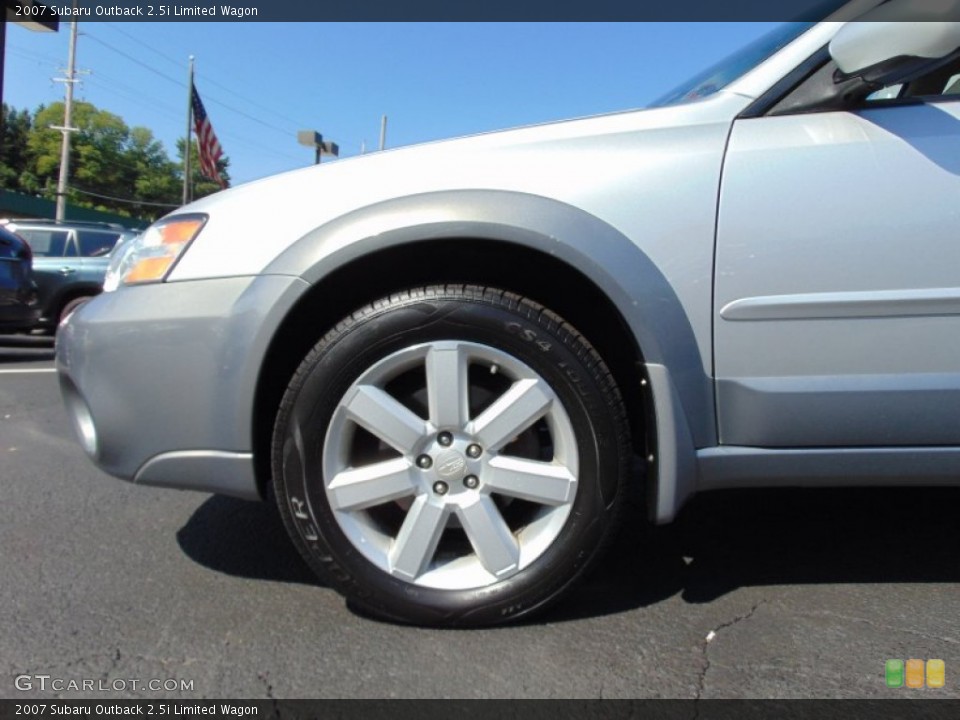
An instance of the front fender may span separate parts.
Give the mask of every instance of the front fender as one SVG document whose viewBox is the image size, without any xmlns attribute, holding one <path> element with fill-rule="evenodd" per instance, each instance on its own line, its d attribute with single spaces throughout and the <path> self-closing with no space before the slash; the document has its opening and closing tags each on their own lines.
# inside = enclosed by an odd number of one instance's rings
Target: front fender
<svg viewBox="0 0 960 720">
<path fill-rule="evenodd" d="M 491 240 L 518 245 L 551 255 L 581 272 L 611 300 L 635 338 L 649 367 L 657 417 L 658 461 L 657 519 L 669 520 L 694 486 L 692 460 L 695 448 L 715 444 L 713 393 L 691 324 L 674 289 L 650 257 L 624 234 L 595 216 L 558 201 L 525 193 L 485 190 L 431 192 L 389 200 L 351 212 L 306 234 L 270 263 L 264 273 L 299 276 L 312 286 L 322 282 L 324 277 L 349 263 L 383 250 L 417 242 L 465 238 Z"/>
</svg>

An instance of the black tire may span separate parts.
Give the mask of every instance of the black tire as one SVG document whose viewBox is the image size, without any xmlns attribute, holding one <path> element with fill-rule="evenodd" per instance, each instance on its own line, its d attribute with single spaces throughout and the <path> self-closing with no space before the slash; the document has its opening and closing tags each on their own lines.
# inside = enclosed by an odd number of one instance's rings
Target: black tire
<svg viewBox="0 0 960 720">
<path fill-rule="evenodd" d="M 69 301 L 62 307 L 58 317 L 58 325 L 79 307 L 89 301 L 92 296 L 80 296 Z"/>
<path fill-rule="evenodd" d="M 322 579 L 367 613 L 394 621 L 433 626 L 486 626 L 517 620 L 542 609 L 558 598 L 590 569 L 611 540 L 618 524 L 631 460 L 630 435 L 624 405 L 611 373 L 591 345 L 560 317 L 530 300 L 496 289 L 469 286 L 425 287 L 390 296 L 352 314 L 327 333 L 304 359 L 282 399 L 275 426 L 272 447 L 273 489 L 286 527 L 299 551 Z M 345 393 L 361 375 L 404 350 L 432 343 L 446 346 L 450 341 L 511 357 L 535 372 L 552 390 L 572 428 L 578 470 L 568 512 L 546 549 L 525 567 L 519 561 L 512 573 L 481 587 L 446 589 L 427 587 L 391 574 L 366 557 L 342 526 L 328 496 L 323 469 L 328 428 L 346 405 Z M 496 497 L 496 507 L 504 516 L 526 508 L 522 501 Z M 554 449 L 559 441 L 548 430 L 548 440 L 536 439 L 534 453 L 544 444 Z M 462 464 L 461 458 L 452 463 L 437 461 L 436 474 Z M 455 543 L 457 530 L 447 529 L 438 543 Z M 535 428 L 522 430 L 521 440 L 532 433 L 539 439 Z M 407 512 L 388 502 L 386 512 Z M 477 547 L 464 526 L 470 546 Z M 437 563 L 430 550 L 426 561 Z M 553 510 L 534 506 L 536 513 Z"/>
</svg>

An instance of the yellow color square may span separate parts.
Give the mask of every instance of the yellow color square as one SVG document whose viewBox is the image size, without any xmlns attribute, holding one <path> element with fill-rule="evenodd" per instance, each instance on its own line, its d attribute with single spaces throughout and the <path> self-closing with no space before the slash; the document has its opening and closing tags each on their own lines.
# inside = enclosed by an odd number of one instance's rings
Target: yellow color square
<svg viewBox="0 0 960 720">
<path fill-rule="evenodd" d="M 905 685 L 909 688 L 922 688 L 924 685 L 924 661 L 919 659 L 908 659 L 906 663 L 906 678 Z"/>
<path fill-rule="evenodd" d="M 943 660 L 937 659 L 932 659 L 927 661 L 926 670 L 926 679 L 927 687 L 932 688 L 942 688 L 945 684 L 945 664 Z"/>
</svg>

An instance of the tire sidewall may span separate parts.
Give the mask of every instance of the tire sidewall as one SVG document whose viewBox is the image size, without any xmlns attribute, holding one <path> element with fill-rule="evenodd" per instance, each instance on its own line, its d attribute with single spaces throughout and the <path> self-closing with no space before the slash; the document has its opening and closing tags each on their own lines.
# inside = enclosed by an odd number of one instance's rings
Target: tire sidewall
<svg viewBox="0 0 960 720">
<path fill-rule="evenodd" d="M 71 299 L 62 306 L 58 315 L 58 325 L 78 308 L 93 298 L 90 296 L 80 296 Z"/>
<path fill-rule="evenodd" d="M 601 478 L 619 477 L 624 459 L 616 440 L 621 434 L 597 369 L 584 360 L 571 331 L 527 305 L 498 303 L 482 298 L 449 295 L 437 297 L 394 300 L 327 336 L 309 356 L 289 389 L 278 420 L 274 442 L 274 475 L 278 483 L 278 501 L 298 546 L 310 565 L 351 599 L 379 615 L 420 624 L 490 624 L 531 612 L 556 596 L 577 577 L 602 543 L 604 525 L 617 497 L 616 489 L 601 488 Z M 490 586 L 466 590 L 442 590 L 418 586 L 391 576 L 366 559 L 344 534 L 329 504 L 322 479 L 323 444 L 331 418 L 351 384 L 372 365 L 395 352 L 419 344 L 446 340 L 466 341 L 492 346 L 524 362 L 549 384 L 569 415 L 577 441 L 579 458 L 578 490 L 571 511 L 558 537 L 543 554 L 523 570 Z"/>
</svg>

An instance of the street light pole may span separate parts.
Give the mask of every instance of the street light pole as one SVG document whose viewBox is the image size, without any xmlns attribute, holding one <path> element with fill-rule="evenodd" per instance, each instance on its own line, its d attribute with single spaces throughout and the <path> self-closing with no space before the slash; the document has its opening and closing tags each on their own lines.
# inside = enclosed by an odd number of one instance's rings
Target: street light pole
<svg viewBox="0 0 960 720">
<path fill-rule="evenodd" d="M 323 154 L 329 155 L 335 157 L 339 157 L 339 149 L 336 143 L 323 140 L 323 136 L 319 133 L 313 130 L 300 130 L 297 135 L 299 144 L 315 148 L 315 164 L 319 165 Z"/>
</svg>

